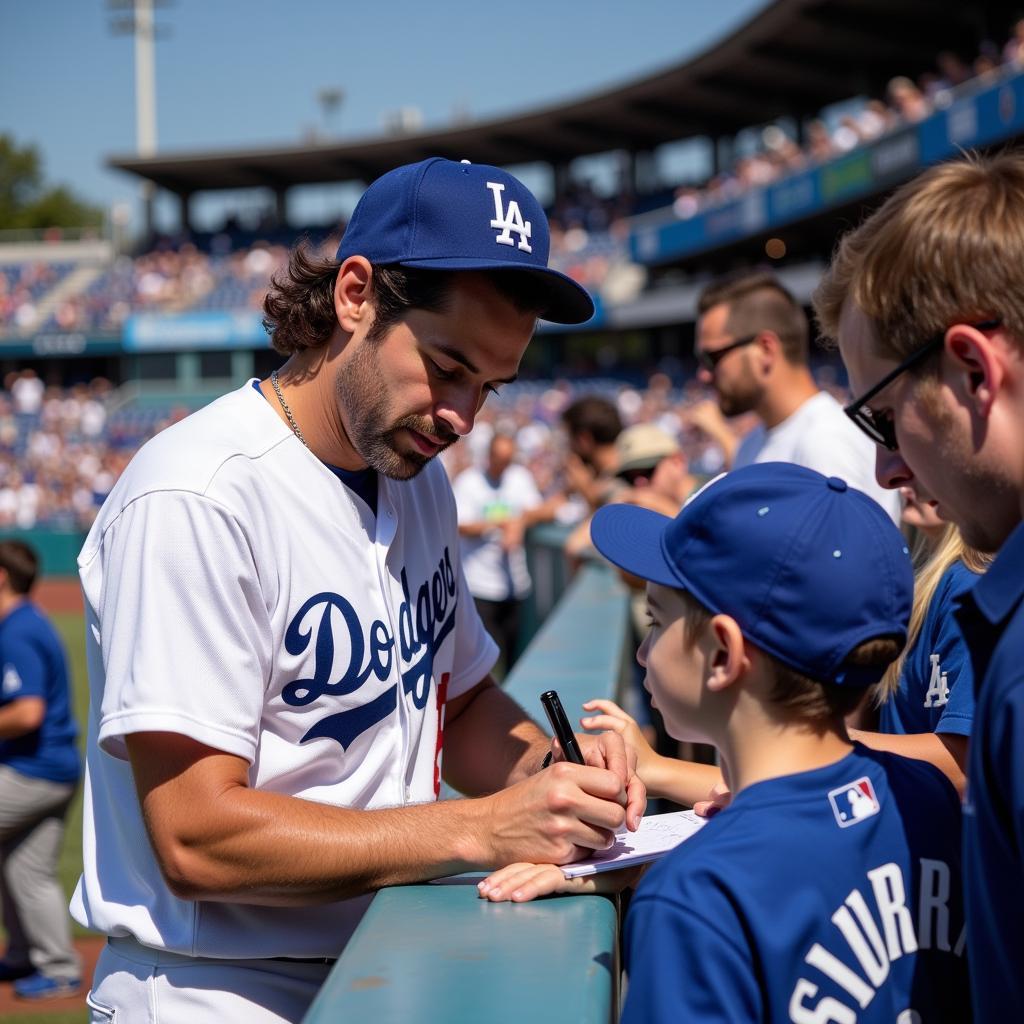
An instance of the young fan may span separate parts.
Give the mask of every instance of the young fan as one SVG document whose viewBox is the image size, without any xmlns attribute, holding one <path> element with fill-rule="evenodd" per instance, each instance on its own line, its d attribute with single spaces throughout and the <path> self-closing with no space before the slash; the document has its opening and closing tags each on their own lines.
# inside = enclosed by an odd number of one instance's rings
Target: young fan
<svg viewBox="0 0 1024 1024">
<path fill-rule="evenodd" d="M 792 465 L 767 463 L 739 469 L 708 486 L 673 520 L 642 509 L 611 505 L 594 516 L 593 542 L 612 563 L 647 580 L 652 627 L 637 656 L 648 672 L 646 682 L 674 737 L 717 746 L 733 802 L 648 872 L 632 901 L 625 932 L 628 991 L 623 1022 L 878 1022 L 969 1019 L 960 876 L 960 813 L 955 789 L 933 765 L 850 743 L 843 720 L 896 657 L 905 641 L 913 588 L 911 563 L 902 536 L 877 504 L 841 481 Z M 490 900 L 579 890 L 550 865 L 505 868 L 480 884 Z"/>
<path fill-rule="evenodd" d="M 850 729 L 850 736 L 870 747 L 928 761 L 944 772 L 961 794 L 964 790 L 967 744 L 974 712 L 973 674 L 966 645 L 952 614 L 960 597 L 975 584 L 992 559 L 965 544 L 957 527 L 939 518 L 929 504 L 919 500 L 911 487 L 904 487 L 903 523 L 914 528 L 918 537 L 912 555 L 918 566 L 906 648 L 888 668 L 874 692 L 874 700 L 857 717 L 863 729 Z M 580 720 L 586 730 L 615 730 L 638 751 L 638 770 L 651 798 L 662 798 L 697 807 L 700 811 L 714 810 L 729 798 L 715 768 L 659 755 L 648 744 L 636 721 L 612 700 L 595 699 L 583 705 L 591 714 Z M 717 798 L 712 803 L 703 801 L 710 789 Z"/>
</svg>

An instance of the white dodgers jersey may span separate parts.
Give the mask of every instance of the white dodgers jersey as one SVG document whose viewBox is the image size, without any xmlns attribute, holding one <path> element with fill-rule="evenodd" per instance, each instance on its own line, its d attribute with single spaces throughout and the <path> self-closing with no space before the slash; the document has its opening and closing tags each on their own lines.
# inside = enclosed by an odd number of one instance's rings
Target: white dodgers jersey
<svg viewBox="0 0 1024 1024">
<path fill-rule="evenodd" d="M 335 957 L 355 927 L 369 897 L 302 909 L 179 900 L 166 886 L 150 848 L 128 764 L 124 736 L 143 731 L 171 731 L 248 760 L 250 786 L 328 804 L 369 809 L 432 801 L 438 794 L 444 703 L 480 682 L 495 662 L 496 648 L 479 621 L 461 572 L 454 501 L 442 466 L 434 461 L 411 481 L 379 480 L 377 516 L 300 443 L 251 382 L 155 437 L 141 450 L 112 491 L 78 559 L 85 598 L 91 700 L 84 833 L 84 871 L 71 907 L 77 921 L 111 935 L 131 935 L 146 945 L 195 957 Z"/>
</svg>

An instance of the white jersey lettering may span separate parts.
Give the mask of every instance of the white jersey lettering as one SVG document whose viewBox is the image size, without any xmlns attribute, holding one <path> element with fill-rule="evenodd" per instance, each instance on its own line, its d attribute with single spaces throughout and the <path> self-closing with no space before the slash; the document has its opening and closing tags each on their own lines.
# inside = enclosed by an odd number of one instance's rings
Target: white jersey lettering
<svg viewBox="0 0 1024 1024">
<path fill-rule="evenodd" d="M 854 1010 L 831 997 L 825 997 L 813 1007 L 804 1004 L 805 998 L 814 998 L 818 991 L 817 987 L 805 979 L 801 979 L 797 983 L 789 1004 L 790 1019 L 795 1024 L 856 1024 L 857 1015 Z"/>
<path fill-rule="evenodd" d="M 866 1007 L 874 995 L 874 989 L 868 985 L 852 970 L 830 952 L 816 942 L 804 959 L 809 966 L 815 967 L 849 993 L 862 1007 Z"/>
<path fill-rule="evenodd" d="M 905 953 L 915 952 L 918 948 L 911 915 L 906 905 L 905 886 L 900 868 L 893 862 L 868 872 L 884 928 L 890 961 L 895 960 Z"/>
<path fill-rule="evenodd" d="M 944 862 L 921 857 L 921 878 L 919 900 L 918 926 L 917 930 L 919 947 L 923 949 L 936 948 L 945 951 L 950 951 L 949 928 L 949 901 L 951 880 L 949 868 Z"/>
<path fill-rule="evenodd" d="M 813 1003 L 820 986 L 807 977 L 797 978 L 789 1004 L 789 1015 L 794 1024 L 843 1024 L 856 1022 L 858 1011 L 853 1004 L 864 1010 L 888 978 L 894 960 L 919 948 L 914 922 L 906 904 L 906 890 L 902 872 L 896 863 L 888 863 L 869 871 L 866 877 L 871 889 L 853 889 L 830 918 L 847 947 L 831 950 L 816 941 L 804 958 L 804 963 L 829 979 L 851 997 L 851 1006 L 833 997 L 826 996 Z M 918 911 L 921 947 L 949 951 L 949 906 L 952 873 L 944 862 L 922 858 Z M 963 938 L 962 934 L 954 953 L 962 954 Z M 861 974 L 850 963 L 850 953 L 855 960 Z M 869 906 L 867 891 L 873 896 L 874 907 Z"/>
<path fill-rule="evenodd" d="M 883 938 L 860 892 L 855 890 L 848 895 L 844 905 L 831 918 L 839 929 L 868 979 L 875 988 L 879 987 L 888 975 L 889 963 Z M 855 925 L 851 909 L 857 920 Z"/>
</svg>

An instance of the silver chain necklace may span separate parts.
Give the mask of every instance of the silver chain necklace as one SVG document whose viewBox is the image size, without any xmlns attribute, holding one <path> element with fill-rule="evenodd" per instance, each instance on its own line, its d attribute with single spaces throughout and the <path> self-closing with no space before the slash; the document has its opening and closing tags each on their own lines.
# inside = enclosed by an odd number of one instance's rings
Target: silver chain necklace
<svg viewBox="0 0 1024 1024">
<path fill-rule="evenodd" d="M 278 372 L 276 369 L 271 372 L 271 383 L 289 424 L 295 435 L 304 446 L 310 448 L 299 427 L 291 410 L 286 402 L 281 389 L 278 378 Z"/>
</svg>

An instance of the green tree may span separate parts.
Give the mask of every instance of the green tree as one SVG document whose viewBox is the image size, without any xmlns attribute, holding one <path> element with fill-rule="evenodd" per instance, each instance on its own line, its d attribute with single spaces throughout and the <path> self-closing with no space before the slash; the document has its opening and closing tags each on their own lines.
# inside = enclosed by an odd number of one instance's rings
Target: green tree
<svg viewBox="0 0 1024 1024">
<path fill-rule="evenodd" d="M 49 186 L 44 180 L 40 155 L 34 146 L 19 147 L 13 137 L 7 134 L 0 134 L 0 229 L 39 229 L 53 227 L 77 227 L 100 226 L 103 216 L 102 209 L 82 200 L 64 186 Z"/>
</svg>

